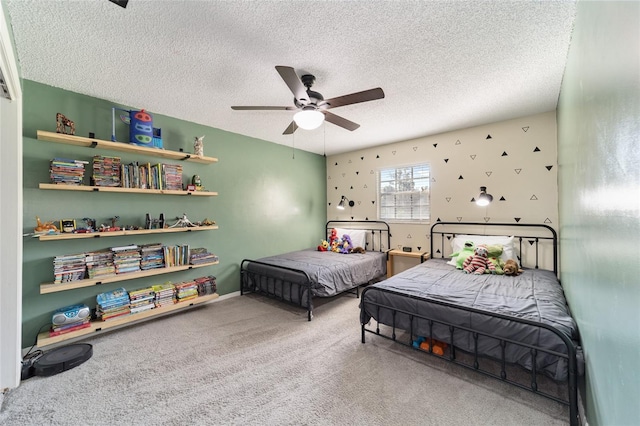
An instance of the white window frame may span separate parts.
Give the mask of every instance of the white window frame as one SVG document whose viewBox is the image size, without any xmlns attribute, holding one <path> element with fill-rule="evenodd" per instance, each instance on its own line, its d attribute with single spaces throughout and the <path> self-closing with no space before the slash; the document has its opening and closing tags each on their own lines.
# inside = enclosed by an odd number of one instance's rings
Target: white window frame
<svg viewBox="0 0 640 426">
<path fill-rule="evenodd" d="M 426 224 L 430 223 L 430 192 L 431 172 L 430 163 L 424 162 L 412 164 L 386 167 L 382 167 L 377 170 L 376 180 L 377 194 L 377 206 L 378 219 L 390 223 L 421 224 Z M 397 209 L 401 207 L 397 204 L 399 195 L 401 197 L 408 197 L 412 198 L 409 210 L 410 217 L 397 217 L 403 215 Z M 393 193 L 394 198 L 394 202 L 391 207 L 396 209 L 394 215 L 389 215 L 383 214 L 385 207 L 389 207 L 386 202 L 383 202 L 383 197 Z M 385 191 L 382 187 L 383 183 L 382 179 L 385 172 L 393 172 L 394 178 L 385 180 L 387 188 L 392 187 L 394 189 Z M 401 179 L 401 174 L 408 170 L 406 169 L 410 169 L 410 178 Z M 415 176 L 426 173 L 427 176 L 417 177 Z M 426 191 L 426 204 L 424 201 L 425 193 Z"/>
</svg>

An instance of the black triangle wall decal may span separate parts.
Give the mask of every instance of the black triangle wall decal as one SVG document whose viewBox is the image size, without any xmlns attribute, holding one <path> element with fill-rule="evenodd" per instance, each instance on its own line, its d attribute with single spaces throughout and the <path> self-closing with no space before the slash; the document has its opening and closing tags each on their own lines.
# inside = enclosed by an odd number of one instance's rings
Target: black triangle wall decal
<svg viewBox="0 0 640 426">
<path fill-rule="evenodd" d="M 521 219 L 520 217 L 516 217 L 516 218 L 513 219 L 518 223 Z"/>
<path fill-rule="evenodd" d="M 541 150 L 537 147 L 532 151 L 535 152 L 540 152 Z"/>
<path fill-rule="evenodd" d="M 487 139 L 492 139 L 491 135 L 489 133 L 486 138 Z"/>
<path fill-rule="evenodd" d="M 505 152 L 507 151 L 504 151 L 501 156 L 507 156 L 509 155 Z"/>
<path fill-rule="evenodd" d="M 551 170 L 553 166 L 545 166 L 548 171 L 550 171 Z"/>
</svg>

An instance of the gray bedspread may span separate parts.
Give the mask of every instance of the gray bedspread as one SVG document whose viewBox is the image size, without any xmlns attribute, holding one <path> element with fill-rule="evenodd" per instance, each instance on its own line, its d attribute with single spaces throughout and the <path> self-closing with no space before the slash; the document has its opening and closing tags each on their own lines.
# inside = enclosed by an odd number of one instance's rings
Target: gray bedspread
<svg viewBox="0 0 640 426">
<path fill-rule="evenodd" d="M 361 302 L 361 322 L 366 325 L 372 317 L 383 324 L 393 325 L 393 318 L 390 310 L 376 308 L 371 302 L 379 303 L 435 320 L 472 329 L 566 354 L 566 346 L 560 337 L 549 330 L 518 322 L 465 311 L 429 302 L 438 301 L 547 324 L 573 340 L 577 339 L 577 327 L 569 312 L 561 286 L 553 271 L 529 269 L 517 277 L 487 274 L 481 275 L 466 274 L 440 259 L 433 259 L 369 287 L 364 293 Z M 539 352 L 536 364 L 539 371 L 543 371 L 556 380 L 565 380 L 567 373 L 567 361 L 554 355 Z M 509 342 L 506 346 L 506 360 L 531 370 L 532 364 L 530 349 Z M 498 359 L 502 356 L 499 339 L 481 336 L 478 340 L 479 354 Z M 472 333 L 457 329 L 454 335 L 454 346 L 465 351 L 472 352 L 474 344 Z M 435 324 L 433 330 L 433 338 L 450 343 L 450 332 L 448 326 Z M 429 336 L 429 326 L 427 321 L 413 319 L 413 336 Z M 411 330 L 409 315 L 397 314 L 395 318 L 395 327 L 405 330 Z M 375 291 L 379 288 L 392 292 Z"/>
<path fill-rule="evenodd" d="M 308 249 L 262 258 L 256 260 L 261 262 L 305 271 L 309 276 L 312 282 L 312 296 L 329 297 L 363 284 L 368 283 L 386 274 L 386 253 L 369 251 L 363 254 L 358 253 L 342 254 L 331 252 L 322 252 L 312 249 Z M 289 273 L 276 271 L 272 268 L 249 262 L 248 269 L 253 272 L 264 271 L 278 276 L 283 279 L 289 279 L 296 283 L 298 279 Z"/>
</svg>

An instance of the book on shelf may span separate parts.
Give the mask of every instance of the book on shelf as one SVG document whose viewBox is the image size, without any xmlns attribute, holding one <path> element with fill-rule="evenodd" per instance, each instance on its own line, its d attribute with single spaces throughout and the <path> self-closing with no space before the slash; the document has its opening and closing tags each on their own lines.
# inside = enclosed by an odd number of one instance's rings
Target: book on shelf
<svg viewBox="0 0 640 426">
<path fill-rule="evenodd" d="M 71 327 L 54 329 L 53 327 L 49 332 L 49 337 L 53 337 L 61 335 L 82 329 L 87 328 L 91 326 L 91 324 L 89 320 L 86 321 L 78 324 L 76 324 Z"/>
</svg>

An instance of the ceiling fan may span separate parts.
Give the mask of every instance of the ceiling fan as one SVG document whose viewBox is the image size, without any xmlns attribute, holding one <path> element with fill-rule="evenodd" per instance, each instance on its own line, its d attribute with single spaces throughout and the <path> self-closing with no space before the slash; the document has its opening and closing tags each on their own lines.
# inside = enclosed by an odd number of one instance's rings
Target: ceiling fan
<svg viewBox="0 0 640 426">
<path fill-rule="evenodd" d="M 348 130 L 353 131 L 360 127 L 360 125 L 328 111 L 333 108 L 380 99 L 384 98 L 384 93 L 381 87 L 325 100 L 321 94 L 311 90 L 315 77 L 309 74 L 302 75 L 299 79 L 293 67 L 283 66 L 276 66 L 275 68 L 294 95 L 294 106 L 232 106 L 232 110 L 275 110 L 298 111 L 290 125 L 286 128 L 283 134 L 291 134 L 296 131 L 298 127 L 309 130 L 319 127 L 324 120 Z"/>
</svg>

